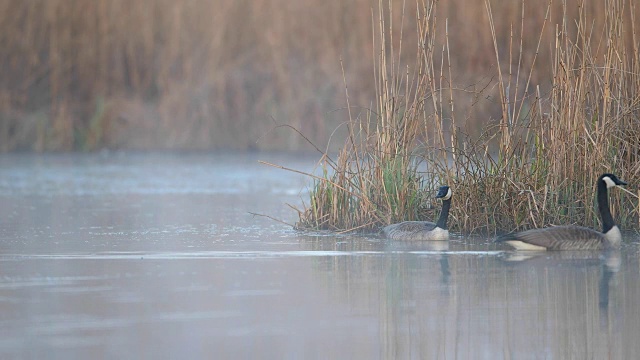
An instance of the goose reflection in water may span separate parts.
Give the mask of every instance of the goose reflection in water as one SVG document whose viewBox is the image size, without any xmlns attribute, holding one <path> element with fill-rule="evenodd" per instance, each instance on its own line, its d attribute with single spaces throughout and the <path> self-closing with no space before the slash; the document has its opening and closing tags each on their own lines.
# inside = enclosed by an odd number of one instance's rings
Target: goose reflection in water
<svg viewBox="0 0 640 360">
<path fill-rule="evenodd" d="M 423 253 L 439 257 L 440 273 L 440 282 L 444 293 L 448 294 L 451 273 L 449 265 L 449 257 L 450 241 L 416 241 L 410 240 L 406 241 L 398 240 L 393 240 L 385 242 L 385 250 L 395 252 L 410 252 Z"/>
<path fill-rule="evenodd" d="M 537 252 L 513 252 L 505 253 L 501 260 L 514 265 L 521 264 L 526 264 L 531 266 L 548 268 L 573 266 L 578 267 L 587 267 L 600 266 L 600 272 L 598 286 L 598 304 L 601 327 L 605 328 L 609 325 L 610 303 L 611 294 L 615 292 L 615 283 L 616 274 L 621 270 L 621 257 L 620 250 L 609 250 L 604 252 L 598 251 L 576 251 L 554 252 L 539 251 Z"/>
</svg>

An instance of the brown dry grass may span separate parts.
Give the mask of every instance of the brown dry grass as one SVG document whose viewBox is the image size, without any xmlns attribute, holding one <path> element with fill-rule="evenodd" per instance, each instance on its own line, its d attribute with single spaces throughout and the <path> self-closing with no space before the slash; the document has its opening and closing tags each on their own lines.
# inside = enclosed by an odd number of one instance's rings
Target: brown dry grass
<svg viewBox="0 0 640 360">
<path fill-rule="evenodd" d="M 543 7 L 544 18 L 537 29 L 527 31 L 529 2 L 521 3 L 520 22 L 508 31 L 509 40 L 505 45 L 499 41 L 498 16 L 503 9 L 496 11 L 487 1 L 485 11 L 496 64 L 495 79 L 465 87 L 458 84 L 456 64 L 452 59 L 450 25 L 445 21 L 444 36 L 438 34 L 436 3 L 430 0 L 419 4 L 419 19 L 414 30 L 420 42 L 410 43 L 390 25 L 391 19 L 403 19 L 404 12 L 394 17 L 394 9 L 380 3 L 378 8 L 388 10 L 386 15 L 374 18 L 379 50 L 373 54 L 376 61 L 376 108 L 365 117 L 349 117 L 347 140 L 335 163 L 326 154 L 323 158 L 324 178 L 314 182 L 309 203 L 300 212 L 298 227 L 344 231 L 369 230 L 400 220 L 424 218 L 421 208 L 429 196 L 429 190 L 440 184 L 452 185 L 455 195 L 452 211 L 454 229 L 466 233 L 491 233 L 557 224 L 574 223 L 596 227 L 598 222 L 594 202 L 595 179 L 604 172 L 615 172 L 635 189 L 640 178 L 640 91 L 640 57 L 636 32 L 635 6 L 622 1 L 612 0 L 602 3 L 597 17 L 584 5 L 574 16 L 569 9 L 562 8 L 560 21 L 554 24 L 551 5 Z M 617 191 L 613 194 L 612 208 L 619 223 L 626 229 L 637 228 L 640 205 L 637 195 Z M 469 133 L 468 129 L 481 99 L 493 99 L 500 110 L 495 121 L 486 121 L 479 137 Z M 400 45 L 417 53 L 415 66 L 404 67 Z M 549 62 L 540 65 L 544 47 L 548 49 Z M 525 47 L 525 38 L 535 45 Z"/>
<path fill-rule="evenodd" d="M 92 150 L 101 148 L 178 149 L 234 148 L 239 149 L 305 149 L 304 141 L 287 131 L 276 131 L 255 142 L 274 125 L 271 119 L 295 126 L 317 143 L 326 143 L 333 129 L 348 117 L 345 111 L 332 111 L 345 108 L 340 58 L 344 64 L 351 105 L 367 108 L 375 97 L 371 37 L 371 1 L 268 0 L 248 1 L 195 0 L 187 1 L 153 0 L 126 1 L 122 0 L 1 0 L 0 5 L 0 151 L 27 150 Z M 448 48 L 455 81 L 463 90 L 455 96 L 458 104 L 476 102 L 471 112 L 459 116 L 468 132 L 477 132 L 491 117 L 496 118 L 500 115 L 499 100 L 477 97 L 473 87 L 492 77 L 497 66 L 484 3 L 441 0 L 436 10 L 435 37 L 439 50 L 444 42 L 446 18 L 449 30 Z M 510 40 L 510 25 L 520 23 L 520 3 L 493 0 L 497 43 L 504 53 Z M 532 84 L 541 84 L 543 93 L 549 91 L 542 80 L 552 67 L 553 31 L 544 34 L 537 67 L 532 76 Z M 404 22 L 396 21 L 387 24 L 398 36 L 404 27 L 403 40 L 405 45 L 417 43 L 415 6 L 407 4 Z M 545 16 L 546 0 L 530 0 L 522 32 L 535 35 Z M 596 27 L 606 22 L 598 1 L 590 1 L 583 6 Z M 521 63 L 524 68 L 532 64 L 537 36 L 526 36 Z M 550 24 L 558 23 L 563 14 L 561 3 L 557 1 L 551 7 Z M 406 50 L 397 64 L 415 64 L 414 54 Z M 574 18 L 579 6 L 574 5 L 566 10 L 568 18 Z M 392 7 L 400 9 L 403 0 L 391 0 Z M 501 57 L 502 66 L 506 66 L 507 58 Z"/>
</svg>

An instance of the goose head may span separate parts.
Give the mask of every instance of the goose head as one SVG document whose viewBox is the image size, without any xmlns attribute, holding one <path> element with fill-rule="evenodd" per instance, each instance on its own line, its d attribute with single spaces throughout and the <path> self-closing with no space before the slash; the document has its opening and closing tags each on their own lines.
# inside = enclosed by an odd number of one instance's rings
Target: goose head
<svg viewBox="0 0 640 360">
<path fill-rule="evenodd" d="M 448 200 L 451 198 L 452 194 L 452 192 L 449 186 L 441 186 L 436 196 L 436 198 L 441 198 L 444 202 L 444 200 Z"/>
<path fill-rule="evenodd" d="M 627 183 L 619 179 L 616 175 L 610 173 L 606 173 L 602 175 L 601 175 L 599 179 L 599 181 L 603 182 L 606 186 L 607 189 L 610 188 L 617 186 L 627 185 Z"/>
</svg>

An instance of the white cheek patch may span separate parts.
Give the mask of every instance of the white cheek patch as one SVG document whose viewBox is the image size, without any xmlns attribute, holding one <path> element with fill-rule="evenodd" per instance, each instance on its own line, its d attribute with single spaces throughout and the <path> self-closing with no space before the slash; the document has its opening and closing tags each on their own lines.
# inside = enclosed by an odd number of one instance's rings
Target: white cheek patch
<svg viewBox="0 0 640 360">
<path fill-rule="evenodd" d="M 447 190 L 447 194 L 443 197 L 443 200 L 447 200 L 451 198 L 452 194 L 452 192 L 450 188 Z"/>
<path fill-rule="evenodd" d="M 607 188 L 611 188 L 616 186 L 615 182 L 610 178 L 610 177 L 606 176 L 602 179 L 606 184 Z"/>
</svg>

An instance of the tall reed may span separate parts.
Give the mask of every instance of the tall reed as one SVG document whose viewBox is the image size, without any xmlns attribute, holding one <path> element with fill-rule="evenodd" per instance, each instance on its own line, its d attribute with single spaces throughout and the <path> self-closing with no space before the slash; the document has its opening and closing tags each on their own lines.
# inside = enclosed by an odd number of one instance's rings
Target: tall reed
<svg viewBox="0 0 640 360">
<path fill-rule="evenodd" d="M 399 60 L 407 45 L 401 37 L 389 30 L 388 22 L 394 20 L 394 8 L 378 5 L 381 15 L 376 18 L 377 51 L 373 56 L 376 62 L 376 108 L 363 119 L 348 119 L 348 140 L 335 163 L 324 157 L 324 179 L 314 182 L 309 202 L 301 212 L 298 227 L 347 231 L 359 229 L 371 230 L 395 221 L 425 218 L 421 208 L 437 184 L 449 184 L 454 190 L 451 227 L 464 233 L 492 233 L 558 224 L 576 223 L 589 226 L 598 226 L 594 203 L 595 181 L 602 172 L 614 172 L 637 188 L 640 172 L 640 61 L 636 36 L 635 6 L 619 0 L 608 0 L 600 5 L 605 20 L 597 27 L 587 7 L 581 6 L 574 19 L 563 2 L 562 16 L 557 24 L 551 22 L 551 3 L 544 8 L 545 17 L 534 34 L 527 22 L 528 2 L 521 2 L 519 30 L 511 27 L 507 49 L 498 42 L 498 25 L 490 1 L 485 2 L 490 38 L 494 45 L 495 74 L 491 80 L 482 80 L 472 87 L 456 85 L 449 38 L 453 36 L 445 19 L 444 38 L 436 35 L 435 1 L 420 1 L 417 13 L 417 58 L 412 68 Z M 634 193 L 615 192 L 612 207 L 618 221 L 625 229 L 638 228 L 639 201 Z M 475 136 L 465 131 L 468 120 L 481 98 L 493 98 L 499 110 L 497 120 L 487 119 L 481 133 Z M 533 79 L 542 48 L 550 48 L 552 61 L 549 73 L 538 82 Z M 474 100 L 466 104 L 456 100 L 462 92 L 472 92 Z M 538 41 L 526 49 L 524 41 L 533 37 Z M 548 43 L 543 43 L 549 30 L 554 34 Z"/>
<path fill-rule="evenodd" d="M 436 178 L 422 176 L 418 171 L 423 161 L 417 145 L 424 130 L 423 123 L 419 121 L 427 112 L 426 97 L 435 93 L 435 65 L 432 61 L 436 31 L 435 2 L 424 3 L 418 10 L 420 41 L 416 53 L 416 67 L 412 68 L 403 63 L 403 34 L 394 33 L 392 22 L 396 21 L 393 10 L 399 11 L 398 20 L 403 24 L 407 15 L 404 6 L 395 9 L 391 4 L 386 14 L 381 0 L 378 4 L 378 14 L 372 13 L 374 21 L 374 51 L 372 55 L 375 60 L 374 80 L 376 93 L 375 108 L 358 117 L 352 115 L 348 87 L 345 79 L 346 100 L 349 118 L 346 123 L 347 139 L 335 162 L 325 155 L 323 159 L 323 178 L 315 181 L 311 192 L 310 202 L 301 213 L 298 227 L 344 231 L 375 229 L 380 225 L 405 219 L 416 220 L 423 217 L 429 212 L 428 199 L 433 196 L 428 192 Z"/>
<path fill-rule="evenodd" d="M 334 128 L 347 117 L 339 109 L 343 107 L 343 81 L 339 59 L 343 59 L 352 105 L 367 106 L 376 96 L 370 61 L 362 61 L 372 54 L 370 0 L 333 1 L 313 0 L 258 0 L 252 1 L 198 0 L 182 1 L 160 0 L 29 0 L 2 0 L 0 4 L 0 151 L 96 150 L 101 148 L 170 149 L 307 149 L 303 140 L 285 131 L 274 131 L 262 137 L 276 123 L 295 126 L 317 143 L 326 143 Z M 477 101 L 472 113 L 456 115 L 468 133 L 476 134 L 486 118 L 497 115 L 492 101 L 474 97 L 469 85 L 477 82 L 477 74 L 485 75 L 495 69 L 494 51 L 483 1 L 440 0 L 433 16 L 442 19 L 435 24 L 435 42 L 444 44 L 447 24 L 451 35 L 447 40 L 454 80 L 467 91 L 456 93 L 456 106 Z M 398 41 L 401 30 L 405 49 L 400 55 L 402 63 L 414 63 L 415 52 L 406 48 L 418 43 L 416 7 L 409 1 L 404 21 L 386 22 Z M 532 77 L 532 83 L 539 83 L 550 72 L 553 31 L 546 31 Z M 548 0 L 528 0 L 527 20 L 523 29 L 534 38 L 539 24 L 543 21 Z M 493 0 L 496 19 L 513 19 L 520 17 L 518 2 Z M 605 15 L 598 0 L 580 3 L 596 26 L 604 25 Z M 551 5 L 551 19 L 557 23 L 564 12 L 571 19 L 579 10 L 577 2 L 569 2 L 565 11 L 558 0 Z M 495 23 L 497 44 L 504 50 L 510 41 L 508 20 Z M 526 67 L 531 64 L 534 52 L 524 51 L 521 64 Z M 406 0 L 389 0 L 393 7 L 399 9 Z M 524 37 L 525 48 L 532 44 Z"/>
</svg>

